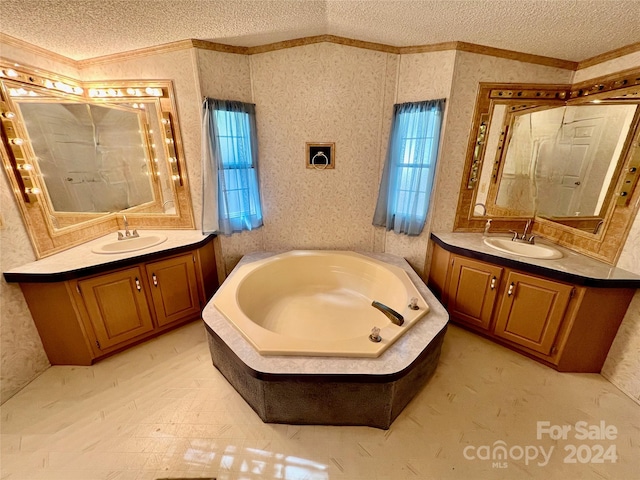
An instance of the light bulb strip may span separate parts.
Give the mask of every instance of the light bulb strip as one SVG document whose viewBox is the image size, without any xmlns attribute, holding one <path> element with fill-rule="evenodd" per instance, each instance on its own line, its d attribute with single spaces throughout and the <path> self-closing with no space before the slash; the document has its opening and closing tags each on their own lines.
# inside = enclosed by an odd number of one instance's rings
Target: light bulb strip
<svg viewBox="0 0 640 480">
<path fill-rule="evenodd" d="M 183 185 L 183 180 L 180 169 L 180 165 L 177 154 L 174 136 L 173 125 L 171 114 L 167 112 L 162 112 L 162 127 L 164 131 L 167 156 L 171 172 L 171 178 L 181 186 Z"/>
<path fill-rule="evenodd" d="M 159 176 L 158 167 L 157 153 L 155 150 L 155 145 L 153 141 L 152 131 L 150 128 L 149 124 L 145 122 L 144 124 L 144 128 L 147 138 L 148 154 L 151 161 L 149 162 L 151 175 L 157 177 Z"/>
<path fill-rule="evenodd" d="M 26 85 L 37 87 L 43 87 L 47 89 L 60 91 L 66 94 L 77 96 L 83 96 L 84 90 L 80 85 L 73 83 L 67 79 L 63 80 L 59 77 L 55 79 L 46 78 L 33 71 L 29 71 L 18 66 L 9 67 L 5 65 L 0 65 L 0 78 L 4 78 Z M 40 96 L 37 92 L 28 89 L 24 87 L 9 88 L 9 94 L 14 97 L 27 96 Z"/>
<path fill-rule="evenodd" d="M 41 193 L 41 189 L 36 186 L 34 180 L 31 175 L 34 174 L 33 165 L 27 163 L 25 153 L 23 148 L 24 142 L 18 135 L 14 123 L 15 115 L 7 115 L 10 111 L 7 107 L 6 103 L 0 101 L 0 127 L 0 134 L 2 141 L 6 146 L 5 151 L 13 171 L 14 185 L 17 189 L 25 202 L 30 203 L 36 202 L 38 199 L 37 195 Z"/>
<path fill-rule="evenodd" d="M 161 98 L 165 96 L 163 89 L 158 87 L 134 88 L 131 87 L 127 88 L 109 88 L 106 87 L 102 88 L 89 88 L 88 92 L 88 96 L 92 98 L 122 98 L 126 97 L 145 98 Z"/>
</svg>

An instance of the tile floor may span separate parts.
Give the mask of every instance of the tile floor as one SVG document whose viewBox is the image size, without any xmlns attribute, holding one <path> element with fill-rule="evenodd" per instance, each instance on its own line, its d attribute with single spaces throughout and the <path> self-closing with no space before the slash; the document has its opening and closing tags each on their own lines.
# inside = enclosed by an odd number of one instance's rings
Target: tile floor
<svg viewBox="0 0 640 480">
<path fill-rule="evenodd" d="M 447 332 L 440 365 L 425 389 L 413 400 L 388 431 L 362 427 L 299 426 L 264 424 L 212 366 L 201 322 L 196 322 L 89 367 L 52 367 L 1 407 L 1 480 L 109 480 L 175 478 L 259 479 L 356 480 L 449 479 L 640 479 L 640 407 L 598 374 L 561 374 L 455 326 Z M 565 428 L 566 439 L 549 437 Z M 583 439 L 585 431 L 593 436 L 609 438 Z"/>
</svg>

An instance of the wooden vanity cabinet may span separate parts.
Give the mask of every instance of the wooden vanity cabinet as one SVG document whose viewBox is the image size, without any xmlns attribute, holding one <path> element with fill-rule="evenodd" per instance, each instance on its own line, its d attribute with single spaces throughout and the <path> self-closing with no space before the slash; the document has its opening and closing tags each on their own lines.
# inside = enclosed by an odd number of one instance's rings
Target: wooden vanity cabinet
<svg viewBox="0 0 640 480">
<path fill-rule="evenodd" d="M 154 327 L 150 310 L 148 298 L 142 285 L 143 272 L 141 267 L 134 267 L 85 279 L 77 282 L 77 290 L 81 297 L 79 304 L 80 308 L 84 307 L 90 327 L 96 338 L 96 346 L 99 350 L 108 349 L 152 331 Z"/>
<path fill-rule="evenodd" d="M 35 322 L 50 362 L 54 365 L 89 365 L 102 358 L 170 329 L 201 317 L 201 310 L 217 288 L 216 267 L 212 241 L 203 246 L 177 254 L 167 252 L 159 258 L 155 256 L 153 260 L 80 278 L 47 283 L 19 283 Z"/>
<path fill-rule="evenodd" d="M 449 313 L 471 325 L 484 330 L 489 329 L 494 307 L 503 270 L 502 268 L 463 257 L 452 258 L 450 279 L 447 291 L 448 297 L 446 303 Z"/>
<path fill-rule="evenodd" d="M 600 372 L 612 342 L 635 292 L 634 288 L 595 288 L 558 281 L 523 271 L 452 253 L 435 243 L 431 263 L 428 284 L 447 307 L 452 320 L 493 340 L 561 371 L 582 372 Z"/>
<path fill-rule="evenodd" d="M 186 254 L 150 263 L 145 265 L 152 300 L 158 326 L 164 326 L 188 317 L 199 317 L 202 308 L 199 297 L 195 254 Z"/>
<path fill-rule="evenodd" d="M 575 288 L 569 285 L 510 270 L 503 285 L 502 300 L 495 315 L 495 322 L 493 333 L 497 336 L 545 355 L 550 355 L 570 300 Z"/>
</svg>

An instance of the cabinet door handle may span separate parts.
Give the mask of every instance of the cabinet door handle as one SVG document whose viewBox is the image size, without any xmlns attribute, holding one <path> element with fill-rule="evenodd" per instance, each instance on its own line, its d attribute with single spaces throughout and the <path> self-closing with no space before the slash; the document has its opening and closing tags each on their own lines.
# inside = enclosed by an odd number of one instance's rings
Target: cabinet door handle
<svg viewBox="0 0 640 480">
<path fill-rule="evenodd" d="M 510 296 L 513 294 L 515 286 L 516 285 L 512 282 L 509 287 L 508 290 L 507 295 Z"/>
<path fill-rule="evenodd" d="M 156 277 L 155 273 L 152 273 L 152 276 L 153 284 L 156 288 L 158 286 L 157 275 Z"/>
<path fill-rule="evenodd" d="M 138 291 L 141 291 L 141 285 L 139 280 L 136 276 L 135 281 L 136 287 Z"/>
<path fill-rule="evenodd" d="M 496 276 L 493 276 L 490 283 L 490 289 L 493 290 L 495 289 L 496 283 Z"/>
</svg>

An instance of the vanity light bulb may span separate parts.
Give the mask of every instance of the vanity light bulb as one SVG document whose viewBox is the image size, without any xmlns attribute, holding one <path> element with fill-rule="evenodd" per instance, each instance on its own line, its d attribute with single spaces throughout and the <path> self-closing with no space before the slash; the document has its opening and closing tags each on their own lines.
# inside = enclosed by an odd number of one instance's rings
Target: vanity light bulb
<svg viewBox="0 0 640 480">
<path fill-rule="evenodd" d="M 117 93 L 115 89 L 108 89 L 107 92 L 109 96 L 117 96 Z"/>
<path fill-rule="evenodd" d="M 24 96 L 28 95 L 29 92 L 25 89 L 24 88 L 20 88 L 16 89 L 13 88 L 9 89 L 10 96 Z"/>
<path fill-rule="evenodd" d="M 136 90 L 133 88 L 129 87 L 128 89 L 127 87 L 126 93 L 129 95 L 134 95 L 136 94 Z"/>
<path fill-rule="evenodd" d="M 33 166 L 30 164 L 21 164 L 17 165 L 17 167 L 18 170 L 29 171 L 33 170 Z"/>
<path fill-rule="evenodd" d="M 41 193 L 41 189 L 37 187 L 28 187 L 26 188 L 25 189 L 25 193 L 29 194 L 33 194 L 36 195 Z"/>
<path fill-rule="evenodd" d="M 169 157 L 168 159 L 170 163 L 176 163 L 177 161 L 178 160 L 174 157 Z"/>
<path fill-rule="evenodd" d="M 20 138 L 14 138 L 10 140 L 10 144 L 11 143 L 15 145 L 19 145 L 18 146 L 23 144 L 24 142 L 24 140 Z"/>
<path fill-rule="evenodd" d="M 180 175 L 174 174 L 176 175 L 172 175 L 172 179 L 176 181 L 179 180 L 180 180 Z"/>
<path fill-rule="evenodd" d="M 74 87 L 73 90 L 74 93 L 78 95 L 80 95 L 84 92 L 83 88 L 79 87 Z"/>
<path fill-rule="evenodd" d="M 7 112 L 3 112 L 2 115 L 4 118 L 11 119 L 16 117 L 15 113 L 10 111 L 5 111 Z"/>
<path fill-rule="evenodd" d="M 8 69 L 4 71 L 5 74 L 10 77 L 18 77 L 18 73 L 14 70 L 12 69 Z"/>
<path fill-rule="evenodd" d="M 48 80 L 45 80 L 45 84 L 44 82 L 46 88 L 50 89 L 54 88 L 54 83 L 50 80 L 46 79 Z"/>
</svg>

